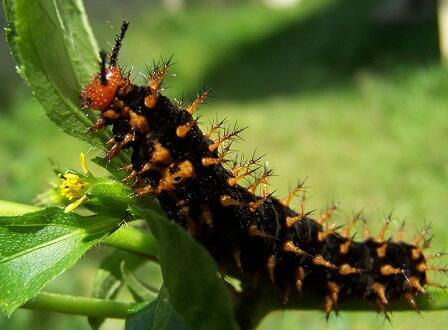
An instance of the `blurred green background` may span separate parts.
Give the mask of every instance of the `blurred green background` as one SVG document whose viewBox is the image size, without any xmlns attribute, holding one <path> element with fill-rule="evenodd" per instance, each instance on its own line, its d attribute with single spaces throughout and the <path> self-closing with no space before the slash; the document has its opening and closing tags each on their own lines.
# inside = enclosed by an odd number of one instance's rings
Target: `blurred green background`
<svg viewBox="0 0 448 330">
<path fill-rule="evenodd" d="M 448 216 L 448 71 L 439 63 L 437 17 L 433 1 L 326 0 L 278 1 L 197 0 L 193 1 L 170 0 L 158 1 L 86 1 L 87 12 L 101 47 L 109 49 L 122 19 L 127 19 L 132 23 L 121 54 L 121 63 L 132 69 L 136 80 L 144 81 L 139 73 L 154 60 L 174 55 L 175 64 L 166 83 L 168 96 L 191 100 L 204 84 L 214 88 L 214 96 L 201 111 L 203 125 L 214 117 L 236 121 L 240 127 L 249 126 L 237 148 L 247 156 L 255 149 L 264 154 L 277 175 L 271 180 L 277 196 L 282 196 L 298 178 L 308 178 L 308 209 L 322 209 L 334 200 L 343 202 L 336 218 L 343 224 L 355 210 L 363 209 L 374 231 L 383 223 L 385 214 L 393 210 L 395 220 L 406 220 L 409 238 L 428 221 L 433 225 L 435 252 L 447 249 L 448 229 L 445 223 Z M 40 192 L 46 189 L 52 177 L 51 159 L 64 167 L 78 168 L 79 153 L 83 151 L 94 157 L 95 151 L 88 146 L 66 135 L 49 121 L 25 84 L 17 75 L 2 34 L 0 41 L 0 78 L 2 82 L 0 110 L 0 199 L 29 203 Z M 260 329 L 392 329 L 422 328 L 430 324 L 432 329 L 445 329 L 448 319 L 447 312 L 393 313 L 391 325 L 376 313 L 341 313 L 326 323 L 323 312 L 284 312 L 271 313 L 260 325 Z M 19 310 L 10 319 L 0 318 L 0 329 L 89 329 L 86 318 Z M 109 251 L 104 248 L 96 248 L 75 267 L 49 286 L 48 291 L 85 295 L 90 292 L 94 268 Z M 108 321 L 102 329 L 123 329 L 123 321 Z"/>
</svg>

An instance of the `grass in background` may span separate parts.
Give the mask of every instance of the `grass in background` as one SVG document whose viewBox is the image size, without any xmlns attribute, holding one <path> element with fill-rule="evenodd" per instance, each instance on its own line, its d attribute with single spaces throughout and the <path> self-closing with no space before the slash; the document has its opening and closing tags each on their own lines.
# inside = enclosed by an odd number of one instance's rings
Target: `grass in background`
<svg viewBox="0 0 448 330">
<path fill-rule="evenodd" d="M 281 196 L 297 179 L 308 177 L 309 193 L 308 209 L 321 209 L 334 200 L 343 201 L 337 218 L 341 223 L 354 211 L 363 208 L 374 229 L 380 226 L 386 214 L 393 210 L 397 219 L 405 219 L 409 225 L 407 232 L 411 235 L 426 222 L 432 222 L 436 235 L 433 246 L 441 250 L 447 248 L 448 230 L 444 222 L 448 215 L 448 154 L 445 145 L 448 140 L 448 74 L 437 62 L 435 19 L 385 26 L 375 25 L 371 18 L 374 1 L 342 0 L 306 0 L 294 10 L 274 11 L 254 6 L 238 6 L 214 8 L 194 8 L 178 13 L 166 13 L 153 8 L 126 15 L 132 25 L 123 49 L 122 63 L 135 67 L 134 74 L 144 71 L 144 65 L 160 55 L 167 57 L 175 53 L 175 78 L 168 79 L 168 95 L 180 97 L 183 92 L 192 97 L 205 80 L 216 89 L 216 96 L 201 110 L 203 125 L 212 117 L 235 119 L 240 127 L 251 126 L 243 135 L 245 142 L 235 147 L 248 155 L 255 149 L 267 154 L 266 159 L 277 175 L 272 180 L 273 189 Z M 49 157 L 64 166 L 78 167 L 78 152 L 88 150 L 87 146 L 66 135 L 48 121 L 36 101 L 20 96 L 0 119 L 2 172 L 0 176 L 0 198 L 28 202 L 45 187 L 52 174 Z M 371 329 L 390 326 L 374 313 L 342 314 L 325 325 L 323 312 L 275 312 L 262 323 L 261 328 L 352 329 Z M 444 313 L 425 313 L 420 317 L 414 313 L 394 313 L 392 320 L 395 329 L 424 328 L 430 317 L 434 329 L 441 328 L 448 320 Z M 121 11 L 106 8 L 93 23 L 103 46 L 116 31 L 108 28 L 107 20 L 119 26 Z M 18 311 L 9 322 L 0 320 L 1 329 L 26 328 L 34 321 L 23 316 L 37 313 Z M 85 262 L 60 280 L 68 285 L 79 276 L 87 283 L 92 277 Z M 76 329 L 89 328 L 81 318 L 76 318 Z M 59 321 L 71 323 L 72 316 L 58 317 Z M 89 294 L 88 288 L 84 287 L 77 294 Z"/>
</svg>

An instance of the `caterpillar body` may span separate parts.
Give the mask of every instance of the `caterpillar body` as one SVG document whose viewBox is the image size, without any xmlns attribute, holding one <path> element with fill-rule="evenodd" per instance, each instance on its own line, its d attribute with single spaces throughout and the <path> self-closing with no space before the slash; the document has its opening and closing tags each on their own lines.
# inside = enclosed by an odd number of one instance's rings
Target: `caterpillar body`
<svg viewBox="0 0 448 330">
<path fill-rule="evenodd" d="M 330 208 L 315 220 L 303 210 L 297 212 L 289 207 L 292 198 L 299 194 L 303 187 L 303 181 L 284 199 L 277 199 L 267 192 L 266 186 L 270 171 L 262 168 L 248 187 L 241 186 L 243 179 L 254 175 L 259 167 L 256 157 L 237 163 L 231 169 L 226 164 L 231 142 L 241 131 L 224 129 L 223 122 L 215 122 L 208 133 L 201 132 L 194 114 L 198 107 L 207 97 L 208 91 L 203 92 L 191 105 L 185 106 L 173 102 L 160 93 L 162 81 L 169 67 L 169 61 L 154 68 L 145 86 L 136 86 L 117 64 L 118 53 L 129 23 L 124 22 L 107 63 L 107 54 L 101 51 L 101 70 L 81 92 L 81 105 L 100 111 L 100 118 L 91 130 L 95 131 L 111 124 L 114 137 L 106 158 L 111 159 L 123 149 L 133 149 L 127 179 L 132 182 L 137 195 L 151 194 L 156 196 L 168 216 L 183 227 L 209 251 L 224 272 L 228 269 L 236 269 L 247 278 L 262 278 L 272 283 L 286 305 L 292 288 L 300 294 L 305 289 L 313 290 L 322 296 L 327 317 L 340 302 L 357 296 L 375 302 L 379 310 L 386 313 L 391 299 L 406 299 L 413 308 L 417 309 L 415 297 L 425 293 L 425 286 L 430 284 L 427 278 L 428 267 L 423 252 L 430 243 L 425 237 L 426 228 L 411 242 L 388 238 L 386 232 L 389 220 L 376 238 L 367 237 L 362 241 L 355 241 L 350 231 L 358 217 L 342 230 L 336 230 L 330 219 L 335 208 Z M 217 140 L 211 137 L 218 132 Z"/>
</svg>

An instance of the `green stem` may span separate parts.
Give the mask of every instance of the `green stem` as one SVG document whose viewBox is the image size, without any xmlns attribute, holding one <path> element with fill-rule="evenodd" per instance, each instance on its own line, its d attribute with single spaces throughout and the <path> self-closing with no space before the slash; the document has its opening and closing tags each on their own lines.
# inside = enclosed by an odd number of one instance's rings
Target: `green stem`
<svg viewBox="0 0 448 330">
<path fill-rule="evenodd" d="M 155 239 L 149 232 L 145 232 L 141 230 L 134 227 L 122 227 L 105 239 L 105 243 L 111 246 L 126 250 L 131 252 L 141 254 L 150 258 L 154 260 L 157 253 L 157 247 Z"/>
<path fill-rule="evenodd" d="M 128 303 L 113 301 L 92 298 L 72 296 L 51 293 L 41 292 L 33 299 L 22 306 L 22 308 L 36 310 L 56 312 L 69 314 L 82 315 L 91 317 L 110 318 L 115 318 L 122 319 L 126 318 L 130 310 L 134 307 L 134 303 Z"/>
</svg>

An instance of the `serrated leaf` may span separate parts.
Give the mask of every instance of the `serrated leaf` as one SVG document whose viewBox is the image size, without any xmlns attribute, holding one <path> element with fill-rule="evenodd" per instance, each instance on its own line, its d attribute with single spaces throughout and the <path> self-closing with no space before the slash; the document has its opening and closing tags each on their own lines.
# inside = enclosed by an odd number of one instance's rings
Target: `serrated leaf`
<svg viewBox="0 0 448 330">
<path fill-rule="evenodd" d="M 190 329 L 238 329 L 233 313 L 230 298 L 223 281 L 218 275 L 218 268 L 208 251 L 176 224 L 167 220 L 162 211 L 151 204 L 151 209 L 138 206 L 133 207 L 135 214 L 145 219 L 148 223 L 152 232 L 158 243 L 159 258 L 165 286 L 169 294 L 170 303 L 183 319 Z"/>
<path fill-rule="evenodd" d="M 182 330 L 187 328 L 182 319 L 170 305 L 168 292 L 163 285 L 158 296 L 155 300 L 129 316 L 126 321 L 126 330 L 157 330 L 161 329 L 170 330 Z"/>
<path fill-rule="evenodd" d="M 94 117 L 93 112 L 80 110 L 80 92 L 82 87 L 96 70 L 95 66 L 98 61 L 98 48 L 86 18 L 84 8 L 80 0 L 4 0 L 5 11 L 8 24 L 7 31 L 7 38 L 19 72 L 31 87 L 35 96 L 43 106 L 49 118 L 69 134 L 104 149 L 104 143 L 109 137 L 107 133 L 102 132 L 94 136 L 87 134 L 87 130 L 92 124 Z"/>
<path fill-rule="evenodd" d="M 147 260 L 137 255 L 121 250 L 115 250 L 114 252 L 102 261 L 98 270 L 96 271 L 94 281 L 93 288 L 91 296 L 95 298 L 104 299 L 114 299 L 121 288 L 123 287 L 124 281 L 121 269 L 121 265 L 125 260 L 126 266 L 129 270 L 135 270 Z M 89 317 L 88 322 L 93 329 L 98 329 L 104 321 L 104 318 L 99 318 Z"/>
<path fill-rule="evenodd" d="M 14 58 L 16 62 L 18 69 L 22 61 L 18 51 L 16 45 L 15 39 L 17 38 L 14 24 L 8 23 L 8 25 L 5 29 L 6 38 L 10 46 L 11 54 Z M 9 0 L 4 0 L 4 9 L 5 17 L 7 22 L 15 22 L 15 16 L 14 5 L 13 1 Z M 21 70 L 18 70 L 19 75 Z"/>
<path fill-rule="evenodd" d="M 62 208 L 56 207 L 49 207 L 38 211 L 18 216 L 0 216 L 0 313 L 8 316 L 16 309 L 34 296 L 48 283 L 67 269 L 73 266 L 86 251 L 117 228 L 120 220 L 101 216 L 91 216 L 85 217 L 72 213 L 66 214 Z"/>
</svg>

